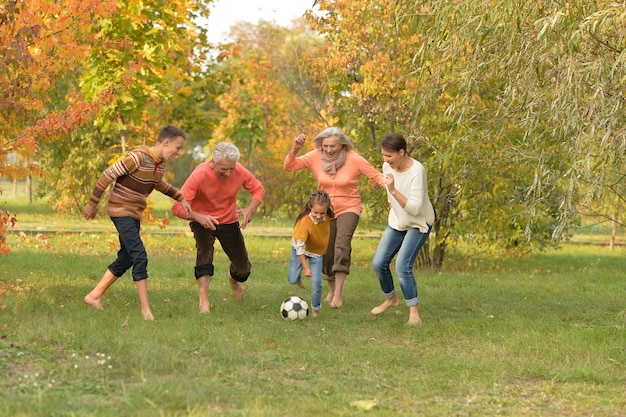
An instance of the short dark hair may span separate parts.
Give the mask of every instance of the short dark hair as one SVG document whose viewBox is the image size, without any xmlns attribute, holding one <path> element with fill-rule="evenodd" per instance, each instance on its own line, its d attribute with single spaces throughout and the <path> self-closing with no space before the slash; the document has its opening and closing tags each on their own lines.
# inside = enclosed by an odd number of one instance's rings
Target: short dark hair
<svg viewBox="0 0 626 417">
<path fill-rule="evenodd" d="M 403 149 L 406 153 L 407 145 L 406 140 L 402 134 L 395 133 L 391 133 L 386 136 L 381 143 L 380 148 L 390 151 L 398 152 Z"/>
<path fill-rule="evenodd" d="M 161 129 L 158 135 L 157 140 L 158 142 L 162 142 L 166 139 L 174 139 L 178 137 L 182 137 L 187 140 L 188 134 L 176 127 L 172 125 L 167 125 Z"/>
</svg>

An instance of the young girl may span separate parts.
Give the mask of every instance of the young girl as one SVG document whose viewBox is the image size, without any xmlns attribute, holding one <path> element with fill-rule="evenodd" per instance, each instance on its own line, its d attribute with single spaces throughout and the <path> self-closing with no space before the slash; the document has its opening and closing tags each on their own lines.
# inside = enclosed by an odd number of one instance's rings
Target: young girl
<svg viewBox="0 0 626 417">
<path fill-rule="evenodd" d="M 322 284 L 322 257 L 327 249 L 330 232 L 330 222 L 334 215 L 329 196 L 325 191 L 319 190 L 311 195 L 307 203 L 296 219 L 292 239 L 292 249 L 288 274 L 288 281 L 292 284 L 298 284 L 301 288 L 305 288 L 301 280 L 301 274 L 304 270 L 304 276 L 311 278 L 311 294 L 312 316 L 317 317 L 321 308 Z"/>
</svg>

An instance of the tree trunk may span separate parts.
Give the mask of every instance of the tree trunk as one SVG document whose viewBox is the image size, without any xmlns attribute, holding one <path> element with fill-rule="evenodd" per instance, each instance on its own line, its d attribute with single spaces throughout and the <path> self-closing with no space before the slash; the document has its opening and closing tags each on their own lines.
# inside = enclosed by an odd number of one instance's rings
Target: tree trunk
<svg viewBox="0 0 626 417">
<path fill-rule="evenodd" d="M 611 228 L 610 243 L 609 247 L 611 251 L 613 251 L 615 246 L 616 237 L 617 227 L 617 223 L 614 221 L 612 221 L 611 224 Z"/>
<path fill-rule="evenodd" d="M 29 174 L 26 178 L 26 191 L 29 205 L 30 204 L 32 204 L 32 176 L 30 175 Z"/>
<path fill-rule="evenodd" d="M 121 146 L 122 154 L 126 155 L 127 151 L 127 137 L 128 133 L 126 128 L 124 128 L 120 131 L 121 141 Z M 124 121 L 122 116 L 118 114 L 118 122 L 120 126 L 124 126 Z"/>
</svg>

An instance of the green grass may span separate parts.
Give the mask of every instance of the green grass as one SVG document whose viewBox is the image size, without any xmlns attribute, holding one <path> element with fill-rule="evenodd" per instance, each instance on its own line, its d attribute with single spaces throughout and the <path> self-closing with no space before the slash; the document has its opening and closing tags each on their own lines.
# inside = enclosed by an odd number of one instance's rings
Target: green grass
<svg viewBox="0 0 626 417">
<path fill-rule="evenodd" d="M 81 298 L 96 284 L 118 247 L 115 233 L 63 233 L 48 235 L 10 233 L 11 254 L 0 260 L 0 416 L 209 416 L 280 416 L 299 415 L 356 416 L 364 413 L 353 401 L 375 401 L 368 416 L 572 415 L 623 416 L 626 409 L 626 340 L 624 332 L 624 303 L 626 292 L 623 251 L 577 246 L 518 260 L 484 260 L 471 270 L 418 273 L 423 326 L 407 327 L 408 310 L 402 306 L 374 319 L 368 311 L 383 299 L 369 264 L 376 240 L 356 238 L 354 267 L 346 286 L 345 308 L 333 310 L 325 304 L 320 317 L 299 322 L 283 322 L 277 311 L 283 298 L 294 293 L 308 298 L 309 292 L 289 285 L 285 277 L 289 248 L 289 238 L 246 236 L 254 269 L 243 301 L 233 301 L 226 279 L 227 259 L 219 249 L 211 292 L 213 311 L 208 315 L 199 315 L 193 269 L 194 251 L 192 238 L 184 235 L 145 235 L 150 257 L 149 291 L 156 322 L 143 322 L 131 278 L 125 275 L 107 292 L 104 312 L 85 306 Z"/>
<path fill-rule="evenodd" d="M 259 219 L 245 233 L 254 269 L 242 301 L 233 301 L 226 277 L 229 262 L 218 246 L 215 276 L 211 285 L 212 313 L 203 316 L 197 312 L 197 290 L 193 274 L 195 247 L 184 222 L 174 218 L 164 234 L 157 226 L 146 226 L 144 239 L 150 255 L 149 293 L 155 322 L 142 321 L 135 289 L 129 274 L 117 281 L 105 296 L 105 311 L 98 311 L 85 305 L 82 297 L 96 284 L 118 249 L 117 235 L 106 215 L 93 221 L 82 220 L 77 214 L 55 215 L 43 204 L 24 205 L 22 197 L 10 198 L 5 191 L 4 202 L 32 232 L 7 234 L 12 253 L 0 258 L 0 416 L 364 416 L 626 416 L 626 354 L 625 315 L 626 287 L 625 248 L 612 251 L 600 246 L 565 245 L 562 250 L 514 259 L 484 257 L 469 260 L 457 252 L 453 266 L 439 272 L 419 271 L 421 327 L 405 326 L 409 311 L 403 305 L 373 319 L 369 311 L 383 299 L 370 263 L 377 240 L 359 235 L 355 240 L 353 269 L 347 281 L 344 308 L 335 311 L 325 303 L 319 318 L 285 323 L 277 311 L 284 297 L 295 293 L 309 299 L 309 292 L 289 285 L 285 277 L 290 248 L 287 233 L 290 221 Z M 154 207 L 166 215 L 170 202 L 157 200 Z"/>
</svg>

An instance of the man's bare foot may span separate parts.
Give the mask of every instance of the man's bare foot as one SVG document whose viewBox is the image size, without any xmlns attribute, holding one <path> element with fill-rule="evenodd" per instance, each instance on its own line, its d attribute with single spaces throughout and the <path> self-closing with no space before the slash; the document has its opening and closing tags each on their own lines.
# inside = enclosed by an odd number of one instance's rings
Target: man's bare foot
<svg viewBox="0 0 626 417">
<path fill-rule="evenodd" d="M 312 310 L 312 316 L 314 317 L 318 317 L 319 315 L 319 310 Z"/>
<path fill-rule="evenodd" d="M 89 293 L 88 295 L 84 297 L 84 301 L 89 305 L 97 309 L 102 310 L 104 309 L 103 306 L 101 298 L 92 297 Z"/>
<path fill-rule="evenodd" d="M 397 297 L 393 295 L 393 297 L 387 299 L 380 305 L 376 307 L 371 310 L 371 313 L 375 315 L 380 314 L 387 310 L 388 308 L 398 306 L 400 303 Z"/>
<path fill-rule="evenodd" d="M 201 313 L 210 313 L 210 303 L 208 300 L 205 302 L 200 302 L 199 307 L 200 314 Z"/>
<path fill-rule="evenodd" d="M 150 310 L 145 312 L 142 311 L 142 315 L 145 321 L 146 320 L 154 320 L 154 317 Z"/>
<path fill-rule="evenodd" d="M 299 288 L 305 289 L 305 286 L 303 282 L 301 281 L 303 280 L 299 280 L 297 283 L 298 287 L 301 287 Z"/>
<path fill-rule="evenodd" d="M 337 297 L 333 297 L 332 301 L 330 303 L 330 307 L 333 308 L 337 308 L 337 309 L 342 307 L 342 299 Z"/>
<path fill-rule="evenodd" d="M 229 280 L 231 287 L 233 298 L 238 301 L 242 299 L 244 294 L 244 289 L 241 283 L 235 280 L 231 277 L 229 275 Z"/>
</svg>

